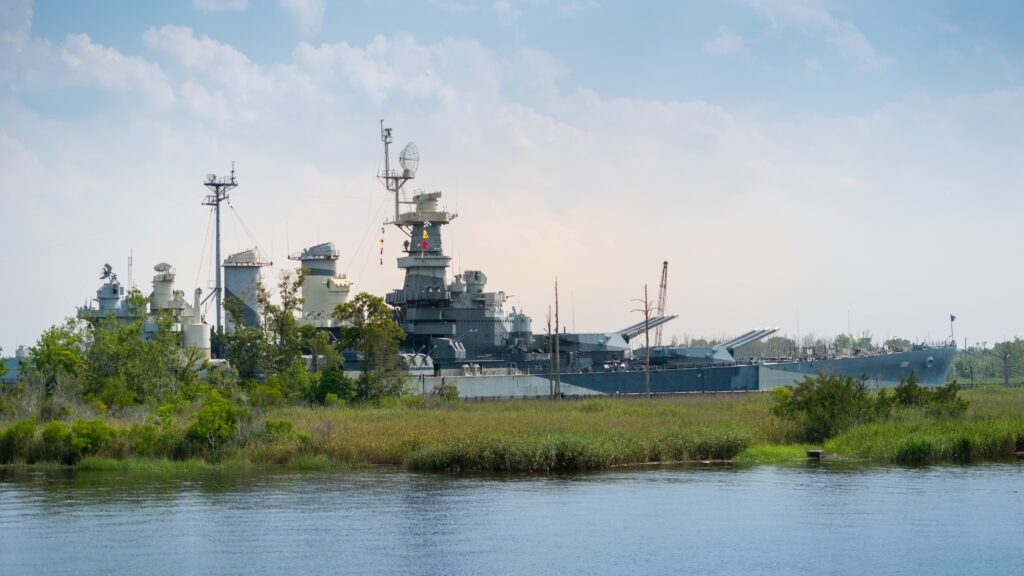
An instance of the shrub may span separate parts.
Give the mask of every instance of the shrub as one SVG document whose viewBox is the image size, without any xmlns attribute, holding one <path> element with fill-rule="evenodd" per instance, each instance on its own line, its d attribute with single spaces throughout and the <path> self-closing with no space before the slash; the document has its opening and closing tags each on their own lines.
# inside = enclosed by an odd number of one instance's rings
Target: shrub
<svg viewBox="0 0 1024 576">
<path fill-rule="evenodd" d="M 115 437 L 115 430 L 102 420 L 93 420 L 87 421 L 79 419 L 71 427 L 71 452 L 75 457 L 79 457 L 98 453 L 108 446 Z"/>
<path fill-rule="evenodd" d="M 36 423 L 33 419 L 26 419 L 14 424 L 5 431 L 0 437 L 0 463 L 10 463 L 19 458 L 27 458 L 34 439 Z"/>
<path fill-rule="evenodd" d="M 238 433 L 241 411 L 214 389 L 209 389 L 204 393 L 201 407 L 190 419 L 190 423 L 185 434 L 189 441 L 215 452 Z"/>
<path fill-rule="evenodd" d="M 134 424 L 129 430 L 127 434 L 128 445 L 131 453 L 137 456 L 144 456 L 149 457 L 156 456 L 160 451 L 160 436 L 158 428 L 151 424 Z"/>
<path fill-rule="evenodd" d="M 775 404 L 771 410 L 779 417 L 797 423 L 805 440 L 819 442 L 832 437 L 857 423 L 870 421 L 879 410 L 869 395 L 864 381 L 845 376 L 819 374 L 816 378 L 807 377 L 795 387 L 786 386 L 772 391 Z"/>
<path fill-rule="evenodd" d="M 43 431 L 41 436 L 41 440 L 38 447 L 39 457 L 43 460 L 50 460 L 68 464 L 73 463 L 71 460 L 71 427 L 64 422 L 55 420 L 50 422 Z"/>
<path fill-rule="evenodd" d="M 340 368 L 330 367 L 321 371 L 306 390 L 306 400 L 311 403 L 322 404 L 327 404 L 327 397 L 332 394 L 336 400 L 341 399 L 349 402 L 356 394 L 356 382 L 346 377 Z"/>
</svg>

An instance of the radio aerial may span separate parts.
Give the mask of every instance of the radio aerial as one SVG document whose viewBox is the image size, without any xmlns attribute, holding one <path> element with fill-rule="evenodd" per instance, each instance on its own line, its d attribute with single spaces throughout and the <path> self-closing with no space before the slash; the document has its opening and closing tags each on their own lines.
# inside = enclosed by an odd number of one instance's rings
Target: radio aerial
<svg viewBox="0 0 1024 576">
<path fill-rule="evenodd" d="M 419 159 L 419 154 L 417 146 L 414 142 L 409 142 L 403 149 L 400 154 L 399 161 L 404 171 L 404 175 L 411 177 L 415 176 L 418 167 Z"/>
</svg>

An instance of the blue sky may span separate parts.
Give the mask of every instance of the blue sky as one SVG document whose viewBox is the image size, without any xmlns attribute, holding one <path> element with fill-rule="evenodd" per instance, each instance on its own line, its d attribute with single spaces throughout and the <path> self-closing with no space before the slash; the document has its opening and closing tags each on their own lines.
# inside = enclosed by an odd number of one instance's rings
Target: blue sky
<svg viewBox="0 0 1024 576">
<path fill-rule="evenodd" d="M 730 2 L 613 2 L 580 0 L 377 2 L 203 0 L 175 2 L 1 2 L 0 10 L 0 205 L 4 220 L 0 266 L 31 279 L 32 291 L 9 281 L 0 286 L 0 321 L 0 345 L 9 353 L 92 297 L 103 262 L 122 268 L 133 253 L 135 282 L 146 292 L 152 265 L 165 260 L 177 266 L 180 290 L 210 281 L 203 254 L 208 218 L 201 205 L 203 176 L 238 162 L 237 222 L 226 224 L 225 252 L 261 244 L 278 266 L 287 266 L 286 253 L 317 241 L 334 240 L 357 287 L 380 294 L 401 284 L 393 263 L 401 237 L 389 230 L 385 267 L 372 262 L 372 230 L 380 226 L 384 196 L 374 178 L 380 159 L 377 121 L 385 117 L 399 140 L 416 140 L 424 157 L 417 186 L 441 190 L 462 215 L 445 232 L 458 269 L 484 269 L 495 288 L 517 295 L 513 302 L 542 322 L 556 273 L 568 288 L 579 330 L 607 330 L 633 323 L 631 299 L 658 280 L 661 260 L 670 260 L 669 308 L 681 318 L 666 327 L 666 334 L 721 336 L 768 324 L 807 335 L 853 331 L 921 339 L 947 336 L 949 312 L 958 314 L 958 336 L 989 343 L 1023 333 L 1018 290 L 1024 276 L 1013 263 L 1019 250 L 1024 174 L 1024 38 L 1018 33 L 1024 10 L 1020 2 L 868 2 L 753 0 Z"/>
</svg>

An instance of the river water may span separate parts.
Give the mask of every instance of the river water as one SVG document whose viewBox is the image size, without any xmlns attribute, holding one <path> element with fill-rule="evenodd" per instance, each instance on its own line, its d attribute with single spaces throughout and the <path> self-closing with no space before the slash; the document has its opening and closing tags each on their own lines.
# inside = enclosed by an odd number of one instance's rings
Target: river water
<svg viewBox="0 0 1024 576">
<path fill-rule="evenodd" d="M 115 474 L 0 470 L 0 575 L 55 574 L 304 574 L 523 574 L 743 574 L 1024 574 L 1024 463 L 967 466 L 849 468 L 826 464 L 791 467 L 652 468 L 561 476 L 484 477 L 413 474 L 395 471 L 298 473 L 217 474 L 175 478 Z"/>
</svg>

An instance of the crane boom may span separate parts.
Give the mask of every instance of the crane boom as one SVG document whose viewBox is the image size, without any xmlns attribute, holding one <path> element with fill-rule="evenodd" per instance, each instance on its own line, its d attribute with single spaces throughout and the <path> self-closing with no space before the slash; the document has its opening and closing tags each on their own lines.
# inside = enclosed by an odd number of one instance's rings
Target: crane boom
<svg viewBox="0 0 1024 576">
<path fill-rule="evenodd" d="M 663 265 L 658 297 L 657 312 L 657 316 L 662 317 L 665 313 L 665 309 L 667 286 L 668 261 L 663 261 Z M 656 327 L 655 334 L 655 346 L 662 346 L 662 324 L 660 324 Z"/>
</svg>

